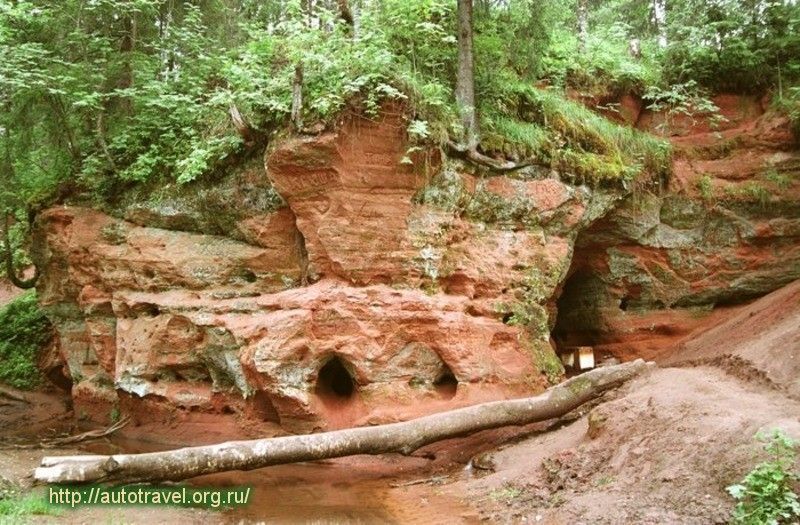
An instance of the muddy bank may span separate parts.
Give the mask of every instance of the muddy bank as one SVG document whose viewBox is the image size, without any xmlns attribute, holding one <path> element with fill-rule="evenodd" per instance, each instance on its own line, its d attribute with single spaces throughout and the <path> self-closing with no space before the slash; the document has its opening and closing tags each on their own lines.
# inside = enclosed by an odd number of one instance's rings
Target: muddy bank
<svg viewBox="0 0 800 525">
<path fill-rule="evenodd" d="M 737 482 L 764 457 L 753 437 L 759 430 L 780 428 L 795 438 L 800 437 L 800 404 L 773 390 L 733 377 L 715 367 L 657 369 L 650 376 L 635 380 L 616 394 L 616 399 L 600 405 L 578 421 L 553 432 L 539 435 L 499 450 L 489 456 L 496 472 L 480 480 L 460 480 L 448 486 L 446 492 L 452 495 L 466 495 L 482 518 L 494 523 L 538 522 L 543 523 L 687 523 L 729 523 L 734 502 L 725 492 L 725 487 Z"/>
<path fill-rule="evenodd" d="M 800 403 L 771 386 L 733 376 L 718 367 L 661 368 L 611 393 L 599 403 L 560 423 L 484 432 L 468 438 L 446 441 L 424 449 L 420 457 L 359 457 L 212 475 L 189 480 L 192 485 L 207 487 L 253 486 L 253 500 L 247 507 L 220 512 L 191 509 L 86 508 L 62 513 L 58 522 L 81 523 L 111 519 L 129 523 L 151 523 L 154 519 L 166 523 L 474 523 L 727 523 L 734 503 L 723 489 L 741 479 L 761 458 L 753 436 L 761 429 L 781 428 L 793 437 L 800 437 Z M 44 454 L 75 454 L 75 450 L 22 450 L 5 447 L 0 450 L 4 476 L 21 485 L 28 485 L 30 473 Z M 167 447 L 117 438 L 81 446 L 81 452 L 96 453 L 147 451 Z"/>
<path fill-rule="evenodd" d="M 38 522 L 81 523 L 110 521 L 129 523 L 236 523 L 244 522 L 295 523 L 432 523 L 446 515 L 449 523 L 478 523 L 478 514 L 459 497 L 442 492 L 439 485 L 471 475 L 463 469 L 471 457 L 522 432 L 531 432 L 532 426 L 524 429 L 505 429 L 480 433 L 468 438 L 443 442 L 427 448 L 418 458 L 389 455 L 381 457 L 354 457 L 328 461 L 275 467 L 248 472 L 232 472 L 194 478 L 188 484 L 199 487 L 251 486 L 253 490 L 250 504 L 244 507 L 221 511 L 164 507 L 155 508 L 89 507 L 61 510 L 56 516 L 24 516 L 26 521 Z M 101 453 L 142 452 L 169 449 L 174 445 L 115 436 L 81 444 L 79 448 L 28 448 L 45 437 L 77 432 L 68 397 L 55 391 L 20 393 L 25 402 L 5 401 L 0 408 L 0 471 L 4 483 L 11 483 L 25 493 L 29 492 L 44 497 L 46 487 L 33 487 L 31 474 L 43 456 Z"/>
</svg>

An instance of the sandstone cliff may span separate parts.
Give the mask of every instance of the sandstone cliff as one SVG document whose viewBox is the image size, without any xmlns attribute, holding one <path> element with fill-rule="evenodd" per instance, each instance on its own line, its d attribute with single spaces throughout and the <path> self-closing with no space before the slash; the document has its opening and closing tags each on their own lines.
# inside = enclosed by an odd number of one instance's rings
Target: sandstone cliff
<svg viewBox="0 0 800 525">
<path fill-rule="evenodd" d="M 186 441 L 206 439 L 191 432 L 213 419 L 219 437 L 260 435 L 380 423 L 494 398 L 535 394 L 564 374 L 553 345 L 588 344 L 621 358 L 658 353 L 670 344 L 672 334 L 720 304 L 756 297 L 800 276 L 800 217 L 796 154 L 786 150 L 790 140 L 781 124 L 748 113 L 728 131 L 689 130 L 686 138 L 677 138 L 676 173 L 667 190 L 657 184 L 648 190 L 600 189 L 570 183 L 569 176 L 536 168 L 505 176 L 478 172 L 431 151 L 405 159 L 408 146 L 403 115 L 388 111 L 376 122 L 353 116 L 335 132 L 283 140 L 265 154 L 265 162 L 247 165 L 213 186 L 128 201 L 108 213 L 80 207 L 56 207 L 42 213 L 37 222 L 36 259 L 42 271 L 38 297 L 56 326 L 59 358 L 66 366 L 78 415 L 100 423 L 119 412 L 132 413 L 137 424 L 164 423 Z M 708 196 L 706 182 L 719 190 Z M 780 198 L 770 192 L 780 185 Z"/>
</svg>

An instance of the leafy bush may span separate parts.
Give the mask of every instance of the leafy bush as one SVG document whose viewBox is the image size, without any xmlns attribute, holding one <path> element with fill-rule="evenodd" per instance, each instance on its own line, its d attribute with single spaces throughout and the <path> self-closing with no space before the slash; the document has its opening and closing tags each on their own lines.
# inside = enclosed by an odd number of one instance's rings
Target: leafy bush
<svg viewBox="0 0 800 525">
<path fill-rule="evenodd" d="M 784 524 L 797 523 L 800 518 L 800 503 L 793 487 L 800 479 L 800 474 L 794 470 L 798 443 L 777 428 L 769 434 L 758 433 L 756 439 L 763 443 L 763 448 L 771 458 L 757 465 L 740 483 L 728 487 L 727 491 L 737 502 L 733 515 L 734 523 L 742 525 Z"/>
<path fill-rule="evenodd" d="M 677 116 L 684 116 L 694 120 L 694 116 L 702 116 L 707 118 L 713 128 L 726 120 L 719 112 L 719 108 L 708 97 L 709 93 L 694 81 L 690 81 L 665 87 L 654 85 L 648 88 L 643 97 L 648 103 L 648 109 L 658 112 L 663 112 L 666 118 L 663 124 L 659 125 L 659 131 L 663 133 L 668 132 L 672 124 L 672 120 Z"/>
<path fill-rule="evenodd" d="M 0 381 L 20 389 L 30 389 L 36 386 L 40 380 L 40 375 L 36 365 L 38 354 L 42 346 L 51 338 L 51 325 L 38 305 L 35 293 L 31 290 L 18 297 L 0 309 Z"/>
<path fill-rule="evenodd" d="M 152 0 L 65 0 L 61 2 L 30 1 L 0 2 L 0 172 L 3 178 L 0 207 L 14 209 L 39 208 L 71 196 L 112 202 L 133 185 L 187 183 L 224 170 L 245 152 L 246 141 L 238 134 L 229 113 L 235 106 L 258 139 L 246 143 L 262 145 L 289 123 L 294 73 L 299 64 L 303 71 L 304 122 L 316 130 L 352 110 L 374 114 L 386 98 L 403 103 L 425 140 L 441 144 L 459 132 L 453 92 L 457 64 L 456 5 L 450 0 L 388 0 L 351 3 L 358 8 L 358 23 L 350 29 L 329 3 L 295 0 L 216 2 L 167 2 Z M 519 113 L 520 102 L 543 97 L 520 95 L 520 86 L 546 85 L 560 89 L 570 88 L 599 99 L 631 92 L 680 112 L 685 108 L 687 85 L 710 90 L 761 91 L 800 82 L 800 5 L 796 2 L 706 2 L 702 0 L 673 0 L 667 18 L 668 47 L 659 48 L 648 2 L 625 0 L 589 3 L 588 32 L 582 44 L 576 34 L 577 14 L 575 0 L 512 0 L 475 3 L 475 84 L 487 150 L 511 156 L 542 155 L 587 180 L 625 179 L 642 170 L 654 172 L 663 159 L 662 149 L 631 133 L 598 123 L 586 134 L 588 118 L 564 105 L 562 124 L 573 118 L 584 137 L 563 128 L 550 132 L 550 124 Z M 568 141 L 565 155 L 557 156 L 559 136 Z M 641 54 L 628 51 L 633 39 L 640 41 Z M 795 104 L 786 107 L 797 123 L 800 112 Z M 608 132 L 617 138 L 597 141 L 596 135 Z M 303 10 L 313 4 L 312 17 Z"/>
<path fill-rule="evenodd" d="M 796 141 L 800 141 L 800 86 L 796 87 L 791 87 L 787 89 L 783 97 L 776 97 L 773 104 L 777 110 L 784 113 L 789 117 L 791 124 L 791 128 Z"/>
</svg>

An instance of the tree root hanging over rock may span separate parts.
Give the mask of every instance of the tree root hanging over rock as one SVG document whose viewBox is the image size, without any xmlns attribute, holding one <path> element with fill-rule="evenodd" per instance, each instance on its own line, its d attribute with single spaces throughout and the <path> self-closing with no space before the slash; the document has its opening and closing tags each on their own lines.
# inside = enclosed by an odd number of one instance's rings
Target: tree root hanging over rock
<svg viewBox="0 0 800 525">
<path fill-rule="evenodd" d="M 468 148 L 455 143 L 450 140 L 447 145 L 450 153 L 454 156 L 462 158 L 477 165 L 485 167 L 497 172 L 507 172 L 519 170 L 531 166 L 538 166 L 547 168 L 551 167 L 549 163 L 543 162 L 532 157 L 520 162 L 514 162 L 506 160 L 498 160 L 478 152 L 476 148 Z"/>
<path fill-rule="evenodd" d="M 175 481 L 201 475 L 230 470 L 248 470 L 288 463 L 319 460 L 361 454 L 379 454 L 396 452 L 407 455 L 424 446 L 437 441 L 467 435 L 478 431 L 506 426 L 520 426 L 561 416 L 641 373 L 650 366 L 641 359 L 620 365 L 596 369 L 568 380 L 535 397 L 491 402 L 435 414 L 404 422 L 313 434 L 244 441 L 234 441 L 214 445 L 184 448 L 172 451 L 138 454 L 44 457 L 34 476 L 37 481 L 52 483 Z"/>
<path fill-rule="evenodd" d="M 10 237 L 10 212 L 6 211 L 4 219 L 4 234 L 6 271 L 7 277 L 12 283 L 15 286 L 22 289 L 29 289 L 35 287 L 39 277 L 39 271 L 38 267 L 34 266 L 34 275 L 28 279 L 22 279 L 17 276 L 14 268 L 13 253 Z"/>
</svg>

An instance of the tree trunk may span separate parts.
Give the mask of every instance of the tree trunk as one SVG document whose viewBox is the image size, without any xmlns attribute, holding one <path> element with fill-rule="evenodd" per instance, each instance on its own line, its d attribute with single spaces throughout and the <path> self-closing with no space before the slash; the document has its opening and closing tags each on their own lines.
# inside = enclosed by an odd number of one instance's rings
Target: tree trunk
<svg viewBox="0 0 800 525">
<path fill-rule="evenodd" d="M 339 12 L 340 17 L 347 25 L 352 30 L 354 23 L 354 19 L 352 11 L 349 4 L 349 0 L 337 0 L 337 5 Z"/>
<path fill-rule="evenodd" d="M 478 123 L 475 102 L 474 73 L 473 44 L 473 7 L 472 0 L 458 0 L 458 70 L 455 96 L 461 117 L 464 143 L 467 150 L 476 150 L 478 143 Z"/>
<path fill-rule="evenodd" d="M 100 108 L 99 108 L 95 123 L 96 123 L 96 142 L 98 146 L 103 153 L 109 170 L 113 173 L 117 172 L 117 168 L 113 157 L 108 146 L 106 138 L 106 131 L 105 118 L 107 109 L 108 101 L 104 101 Z"/>
<path fill-rule="evenodd" d="M 666 10 L 666 0 L 653 0 L 653 18 L 657 36 L 658 46 L 663 49 L 667 47 L 667 36 L 666 19 L 667 15 Z"/>
<path fill-rule="evenodd" d="M 303 72 L 303 66 L 301 62 L 298 62 L 295 66 L 292 93 L 291 120 L 297 132 L 301 131 L 303 127 L 302 114 L 302 102 Z"/>
<path fill-rule="evenodd" d="M 229 115 L 234 126 L 247 147 L 252 146 L 255 141 L 257 133 L 253 129 L 241 113 L 236 104 L 232 102 L 229 107 Z"/>
<path fill-rule="evenodd" d="M 587 4 L 588 0 L 578 0 L 577 8 L 578 30 L 578 35 L 579 49 L 580 53 L 584 53 L 586 49 L 586 45 L 588 34 L 588 8 Z"/>
<path fill-rule="evenodd" d="M 35 287 L 39 277 L 39 271 L 38 267 L 34 266 L 34 275 L 28 279 L 24 279 L 17 276 L 14 266 L 13 255 L 13 250 L 10 238 L 10 229 L 11 225 L 9 220 L 10 212 L 6 210 L 4 220 L 4 234 L 6 275 L 15 287 L 22 289 L 29 289 Z"/>
<path fill-rule="evenodd" d="M 48 483 L 125 482 L 180 480 L 201 475 L 230 470 L 248 470 L 286 463 L 320 460 L 359 454 L 410 453 L 432 442 L 466 435 L 483 430 L 511 425 L 524 425 L 561 416 L 610 389 L 615 388 L 648 368 L 644 361 L 639 360 L 619 365 L 596 369 L 568 380 L 535 397 L 491 402 L 426 416 L 411 421 L 313 434 L 234 442 L 152 453 L 106 456 L 99 455 L 85 456 L 45 457 L 35 472 L 35 480 Z"/>
</svg>

